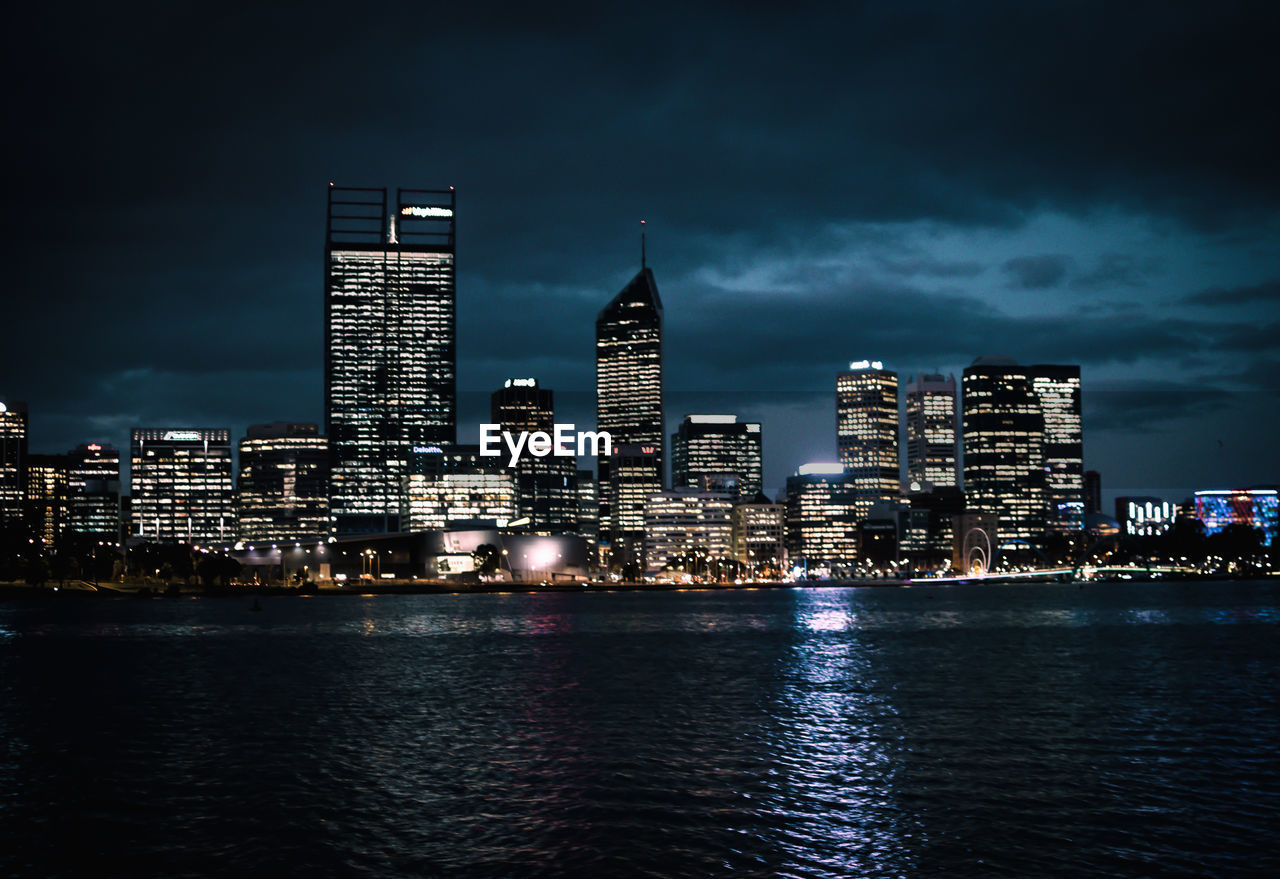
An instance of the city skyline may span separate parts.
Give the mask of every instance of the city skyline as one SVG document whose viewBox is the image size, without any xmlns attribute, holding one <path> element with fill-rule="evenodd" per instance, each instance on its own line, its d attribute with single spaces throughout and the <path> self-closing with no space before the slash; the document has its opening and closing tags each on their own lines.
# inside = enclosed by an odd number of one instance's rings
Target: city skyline
<svg viewBox="0 0 1280 879">
<path fill-rule="evenodd" d="M 832 458 L 829 375 L 853 359 L 879 359 L 900 375 L 959 374 L 977 356 L 1008 355 L 1023 363 L 1080 363 L 1085 397 L 1086 467 L 1103 473 L 1104 510 L 1117 495 L 1185 497 L 1202 487 L 1276 482 L 1277 300 L 1280 296 L 1280 179 L 1267 151 L 1276 123 L 1252 108 L 1269 105 L 1267 39 L 1275 13 L 1260 6 L 1162 9 L 1156 14 L 1084 4 L 1067 11 L 995 4 L 954 10 L 862 9 L 832 12 L 819 33 L 799 19 L 695 9 L 687 30 L 602 10 L 580 20 L 567 11 L 501 28 L 471 13 L 448 12 L 449 44 L 439 47 L 374 11 L 359 26 L 341 66 L 309 38 L 330 19 L 273 14 L 200 23 L 215 37 L 176 66 L 168 53 L 193 23 L 181 9 L 138 23 L 90 11 L 74 28 L 50 28 L 44 10 L 24 10 L 15 26 L 29 34 L 12 63 L 42 59 L 51 72 L 18 93 L 16 147 L 25 173 L 12 195 L 31 210 L 10 236 L 13 323 L 45 330 L 12 340 L 0 355 L 4 395 L 32 402 L 31 453 L 59 452 L 93 439 L 125 448 L 130 427 L 151 424 L 223 425 L 239 437 L 250 423 L 323 422 L 316 246 L 323 182 L 456 184 L 463 200 L 458 270 L 459 440 L 484 420 L 488 395 L 508 375 L 532 375 L 554 390 L 568 421 L 592 423 L 590 317 L 636 270 L 638 220 L 645 219 L 668 310 L 667 435 L 686 413 L 725 411 L 764 425 L 765 486 L 776 492 L 799 463 Z M 71 236 L 49 236 L 69 210 L 85 220 Z M 423 96 L 413 83 L 448 74 L 451 86 Z M 56 359 L 45 352 L 55 328 L 74 342 Z M 89 79 L 113 95 L 109 106 L 75 84 Z M 334 94 L 354 98 L 347 114 L 329 112 Z M 233 76 L 225 73 L 227 46 L 241 48 Z M 646 53 L 597 49 L 621 43 L 647 46 Z M 388 75 L 413 64 L 415 78 Z"/>
</svg>

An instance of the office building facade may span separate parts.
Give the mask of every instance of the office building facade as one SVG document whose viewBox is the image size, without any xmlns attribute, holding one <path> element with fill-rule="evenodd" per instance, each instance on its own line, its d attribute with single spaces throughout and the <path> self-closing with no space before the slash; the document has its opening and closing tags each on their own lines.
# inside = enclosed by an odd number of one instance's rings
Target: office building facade
<svg viewBox="0 0 1280 879">
<path fill-rule="evenodd" d="M 713 576 L 719 568 L 718 562 L 731 556 L 731 529 L 730 514 L 737 496 L 724 492 L 712 492 L 689 488 L 677 488 L 650 494 L 645 503 L 645 557 L 649 574 L 653 575 L 676 566 L 694 577 Z"/>
<path fill-rule="evenodd" d="M 131 534 L 150 542 L 175 543 L 233 542 L 236 538 L 236 523 L 230 431 L 225 429 L 136 428 L 131 431 L 130 455 L 131 491 Z"/>
<path fill-rule="evenodd" d="M 765 495 L 761 494 L 747 502 L 735 504 L 731 512 L 731 550 L 734 557 L 743 565 L 746 576 L 753 578 L 777 579 L 787 568 L 786 541 L 786 505 L 771 502 Z"/>
<path fill-rule="evenodd" d="M 68 528 L 78 533 L 96 536 L 100 539 L 114 543 L 121 540 L 121 458 L 119 450 L 107 443 L 84 443 L 69 452 L 68 478 L 69 511 Z"/>
<path fill-rule="evenodd" d="M 1082 530 L 1085 511 L 1080 367 L 1072 365 L 1036 365 L 1028 368 L 1033 392 L 1039 401 L 1044 424 L 1043 443 L 1046 478 L 1046 532 L 1050 534 L 1072 534 Z"/>
<path fill-rule="evenodd" d="M 512 469 L 517 491 L 517 521 L 528 520 L 520 527 L 525 531 L 543 534 L 575 533 L 577 526 L 577 462 L 575 457 L 550 455 L 539 457 L 525 452 Z M 510 378 L 491 397 L 490 421 L 501 426 L 502 431 L 512 434 L 542 432 L 553 437 L 555 420 L 553 390 L 540 387 L 535 378 Z"/>
<path fill-rule="evenodd" d="M 68 471 L 70 460 L 67 455 L 32 454 L 27 457 L 26 491 L 25 495 L 26 515 L 35 538 L 43 543 L 46 548 L 53 549 L 67 526 L 69 514 Z"/>
<path fill-rule="evenodd" d="M 665 417 L 663 399 L 663 307 L 652 271 L 642 264 L 641 269 L 599 313 L 596 322 L 596 378 L 597 430 L 610 433 L 615 452 L 622 446 L 634 449 L 625 455 L 601 456 L 598 460 L 601 539 L 613 543 L 642 541 L 645 498 L 649 492 L 661 490 L 664 480 Z M 628 470 L 624 477 L 615 467 L 624 462 Z"/>
<path fill-rule="evenodd" d="M 801 466 L 786 482 L 786 546 L 792 568 L 801 566 L 806 574 L 847 572 L 856 563 L 857 555 L 859 510 L 862 497 L 857 486 L 840 463 L 809 463 Z"/>
<path fill-rule="evenodd" d="M 330 526 L 338 534 L 393 532 L 400 529 L 401 493 L 414 449 L 446 446 L 456 441 L 456 401 L 455 192 L 450 190 L 396 190 L 393 203 L 386 189 L 343 188 L 330 185 L 325 254 L 325 430 L 330 446 Z"/>
<path fill-rule="evenodd" d="M 705 415 L 687 415 L 671 438 L 672 486 L 712 491 L 730 491 L 740 500 L 752 499 L 760 492 L 762 484 L 762 448 L 760 423 L 739 422 L 736 415 Z"/>
<path fill-rule="evenodd" d="M 238 526 L 240 540 L 262 543 L 282 543 L 320 540 L 329 534 L 329 451 L 327 438 L 321 436 L 315 423 L 276 422 L 249 426 L 239 445 L 239 473 L 237 487 Z"/>
<path fill-rule="evenodd" d="M 933 488 L 954 488 L 959 486 L 959 439 L 956 383 L 953 375 L 922 374 L 908 381 L 905 389 L 906 455 L 908 481 L 914 490 L 927 491 Z"/>
<path fill-rule="evenodd" d="M 1233 525 L 1259 529 L 1263 546 L 1271 546 L 1280 534 L 1280 507 L 1277 489 L 1262 489 L 1218 490 L 1196 491 L 1194 499 L 1195 517 L 1203 525 L 1205 534 L 1209 536 L 1219 533 Z"/>
<path fill-rule="evenodd" d="M 845 470 L 845 476 L 856 492 L 856 518 L 865 519 L 874 503 L 899 497 L 901 490 L 899 451 L 898 378 L 896 372 L 884 369 L 880 361 L 861 361 L 850 364 L 850 369 L 836 376 L 836 412 L 838 457 Z"/>
<path fill-rule="evenodd" d="M 28 448 L 28 411 L 25 403 L 0 399 L 0 524 L 18 523 L 22 520 L 24 512 L 25 488 Z"/>
</svg>

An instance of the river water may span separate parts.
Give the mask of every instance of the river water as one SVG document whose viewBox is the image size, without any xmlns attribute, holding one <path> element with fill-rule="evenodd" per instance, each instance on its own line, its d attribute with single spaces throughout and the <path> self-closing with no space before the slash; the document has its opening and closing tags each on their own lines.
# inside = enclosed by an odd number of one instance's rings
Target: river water
<svg viewBox="0 0 1280 879">
<path fill-rule="evenodd" d="M 286 598 L 219 598 L 11 601 L 0 604 L 0 874 L 172 876 L 585 876 L 1252 875 L 1280 869 L 1275 831 L 1280 821 L 1280 583 L 1042 585 Z"/>
</svg>

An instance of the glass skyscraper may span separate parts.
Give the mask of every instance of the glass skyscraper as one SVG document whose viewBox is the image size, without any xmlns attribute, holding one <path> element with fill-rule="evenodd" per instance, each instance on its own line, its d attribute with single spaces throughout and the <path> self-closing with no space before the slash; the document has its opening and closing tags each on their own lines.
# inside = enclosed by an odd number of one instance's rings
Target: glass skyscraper
<svg viewBox="0 0 1280 879">
<path fill-rule="evenodd" d="M 456 436 L 455 251 L 455 190 L 396 190 L 395 202 L 389 203 L 387 190 L 336 187 L 330 184 L 325 257 L 325 428 L 331 448 L 330 529 L 339 534 L 399 531 L 403 491 L 412 454 L 455 443 Z"/>
<path fill-rule="evenodd" d="M 959 483 L 958 431 L 956 397 L 956 383 L 953 375 L 923 374 L 908 381 L 905 389 L 906 405 L 906 431 L 907 477 L 910 484 L 919 485 L 921 489 L 957 487 Z"/>
<path fill-rule="evenodd" d="M 25 483 L 28 449 L 28 411 L 25 403 L 0 401 L 0 523 L 17 523 L 22 519 L 24 511 Z"/>
<path fill-rule="evenodd" d="M 687 415 L 672 438 L 672 486 L 677 487 L 730 492 L 740 499 L 752 499 L 760 492 L 762 483 L 762 460 L 760 423 L 738 422 L 736 415 Z"/>
<path fill-rule="evenodd" d="M 577 526 L 578 509 L 576 457 L 549 455 L 538 457 L 525 451 L 513 469 L 517 490 L 517 520 L 528 519 L 527 525 L 519 526 L 528 531 L 544 533 L 573 533 Z M 502 431 L 517 434 L 521 432 L 554 434 L 554 391 L 539 386 L 535 378 L 509 378 L 491 397 L 490 421 L 501 426 Z"/>
<path fill-rule="evenodd" d="M 317 424 L 276 422 L 271 424 L 251 425 L 239 445 L 238 514 L 240 539 L 252 542 L 283 542 L 316 541 L 329 533 L 329 452 L 327 438 L 319 436 Z"/>
<path fill-rule="evenodd" d="M 885 370 L 879 361 L 861 361 L 850 364 L 850 369 L 837 375 L 836 390 L 837 447 L 840 462 L 845 468 L 846 476 L 856 493 L 856 514 L 859 521 L 866 518 L 874 502 L 898 498 L 901 490 L 898 443 L 899 420 L 898 411 L 898 378 L 896 372 Z"/>
<path fill-rule="evenodd" d="M 643 267 L 601 311 L 596 321 L 597 430 L 610 432 L 615 455 L 599 457 L 599 499 L 601 540 L 611 540 L 616 562 L 621 549 L 629 562 L 638 559 L 643 545 L 644 502 L 648 494 L 662 490 L 664 470 L 663 341 L 663 307 L 652 271 Z"/>
</svg>

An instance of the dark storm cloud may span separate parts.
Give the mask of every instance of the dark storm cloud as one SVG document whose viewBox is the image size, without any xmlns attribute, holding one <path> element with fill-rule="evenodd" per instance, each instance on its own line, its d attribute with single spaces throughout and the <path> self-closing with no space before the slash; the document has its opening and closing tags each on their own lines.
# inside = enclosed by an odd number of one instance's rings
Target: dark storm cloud
<svg viewBox="0 0 1280 879">
<path fill-rule="evenodd" d="M 1063 280 L 1074 261 L 1071 257 L 1059 254 L 1047 254 L 1031 257 L 1019 257 L 1006 261 L 1003 266 L 1004 271 L 1010 276 L 1009 286 L 1017 288 L 1037 290 L 1057 286 Z"/>
<path fill-rule="evenodd" d="M 1273 280 L 1258 284 L 1253 284 L 1227 288 L 1217 286 L 1196 292 L 1183 297 L 1182 301 L 1187 304 L 1232 307 L 1245 305 L 1264 304 L 1280 309 L 1280 281 Z"/>
</svg>

